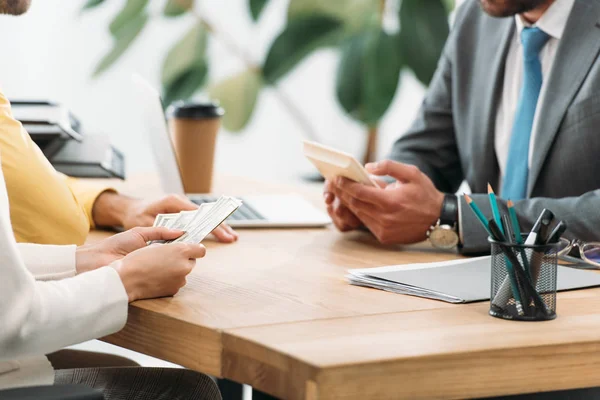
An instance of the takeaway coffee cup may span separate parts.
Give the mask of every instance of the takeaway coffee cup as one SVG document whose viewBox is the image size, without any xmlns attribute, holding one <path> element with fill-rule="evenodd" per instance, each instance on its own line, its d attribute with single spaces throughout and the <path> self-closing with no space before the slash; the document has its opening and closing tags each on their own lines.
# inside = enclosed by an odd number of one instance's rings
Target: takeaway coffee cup
<svg viewBox="0 0 600 400">
<path fill-rule="evenodd" d="M 175 151 L 177 156 L 183 183 L 186 193 L 207 193 L 211 192 L 216 141 L 221 122 L 221 118 L 224 113 L 223 109 L 214 103 L 189 103 L 177 102 L 170 106 L 167 111 L 170 131 Z"/>
</svg>

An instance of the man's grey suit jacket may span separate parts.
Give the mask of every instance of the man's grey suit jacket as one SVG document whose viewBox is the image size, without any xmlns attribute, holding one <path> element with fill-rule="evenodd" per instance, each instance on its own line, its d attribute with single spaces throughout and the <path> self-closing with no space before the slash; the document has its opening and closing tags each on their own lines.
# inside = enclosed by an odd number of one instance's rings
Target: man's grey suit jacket
<svg viewBox="0 0 600 400">
<path fill-rule="evenodd" d="M 486 193 L 488 182 L 498 189 L 499 169 L 494 147 L 496 113 L 503 86 L 504 67 L 509 44 L 516 28 L 514 18 L 493 18 L 482 11 L 477 0 L 467 0 L 457 12 L 455 23 L 447 42 L 436 72 L 417 117 L 409 132 L 395 143 L 390 158 L 417 166 L 432 179 L 438 189 L 447 193 L 454 193 L 465 179 L 475 194 L 474 199 L 488 217 L 492 217 Z M 525 230 L 529 229 L 542 209 L 547 207 L 568 224 L 567 237 L 591 241 L 600 239 L 600 0 L 576 0 L 557 50 L 551 72 L 546 78 L 546 94 L 538 108 L 537 132 L 528 184 L 528 198 L 517 202 L 515 207 Z M 461 219 L 459 228 L 463 239 L 462 252 L 467 253 L 489 252 L 485 232 L 461 196 Z"/>
</svg>

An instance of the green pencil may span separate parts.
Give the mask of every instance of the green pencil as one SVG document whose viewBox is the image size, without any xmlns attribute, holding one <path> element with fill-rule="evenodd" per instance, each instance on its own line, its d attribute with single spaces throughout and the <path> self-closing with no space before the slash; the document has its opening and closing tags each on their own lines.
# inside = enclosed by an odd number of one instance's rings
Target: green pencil
<svg viewBox="0 0 600 400">
<path fill-rule="evenodd" d="M 472 198 L 466 194 L 464 194 L 464 197 L 467 203 L 490 236 L 493 236 L 491 232 L 486 218 L 482 212 L 479 208 L 474 202 Z"/>
<path fill-rule="evenodd" d="M 507 205 L 509 214 L 515 235 L 517 244 L 523 244 L 523 238 L 521 234 L 521 230 L 518 219 L 516 213 L 514 209 L 514 203 L 510 200 L 508 200 Z"/>
<path fill-rule="evenodd" d="M 521 234 L 521 229 L 519 223 L 518 218 L 514 209 L 514 203 L 510 200 L 507 201 L 507 206 L 509 214 L 515 235 L 516 240 L 517 244 L 521 245 L 524 243 L 523 238 Z M 530 273 L 529 260 L 527 257 L 527 254 L 524 248 L 521 247 L 520 250 L 521 257 L 523 262 L 523 266 L 525 270 L 528 274 Z"/>
<path fill-rule="evenodd" d="M 488 182 L 488 194 L 493 217 L 501 231 L 504 235 L 504 231 L 500 214 L 497 201 L 496 196 L 490 184 Z"/>
</svg>

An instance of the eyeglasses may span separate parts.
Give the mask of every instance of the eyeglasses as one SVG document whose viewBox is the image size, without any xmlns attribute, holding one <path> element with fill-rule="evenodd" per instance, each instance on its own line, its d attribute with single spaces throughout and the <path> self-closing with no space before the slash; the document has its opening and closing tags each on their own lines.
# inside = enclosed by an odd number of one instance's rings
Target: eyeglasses
<svg viewBox="0 0 600 400">
<path fill-rule="evenodd" d="M 557 254 L 562 263 L 560 264 L 581 264 L 583 262 L 593 267 L 600 268 L 600 242 L 584 242 L 576 239 L 570 241 L 562 237 L 558 243 Z M 580 266 L 584 268 L 586 266 Z"/>
</svg>

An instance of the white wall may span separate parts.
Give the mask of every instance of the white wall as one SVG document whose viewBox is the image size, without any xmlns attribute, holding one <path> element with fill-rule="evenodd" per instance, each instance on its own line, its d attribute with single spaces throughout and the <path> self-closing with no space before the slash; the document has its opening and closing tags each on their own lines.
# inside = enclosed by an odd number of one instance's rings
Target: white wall
<svg viewBox="0 0 600 400">
<path fill-rule="evenodd" d="M 154 0 L 153 7 L 157 15 L 123 58 L 100 79 L 92 79 L 91 74 L 97 61 L 111 47 L 111 39 L 107 31 L 108 23 L 122 4 L 122 0 L 115 0 L 81 16 L 78 9 L 84 1 L 47 0 L 33 0 L 31 10 L 22 17 L 0 16 L 0 87 L 10 98 L 53 99 L 68 105 L 83 122 L 89 132 L 109 134 L 115 145 L 126 153 L 129 173 L 151 171 L 154 167 L 151 154 L 136 116 L 130 77 L 133 72 L 138 72 L 157 86 L 162 58 L 175 39 L 181 36 L 194 21 L 190 17 L 166 20 L 158 16 L 164 1 Z M 302 131 L 270 90 L 265 90 L 260 98 L 253 119 L 243 133 L 234 134 L 223 131 L 218 145 L 217 168 L 219 172 L 281 180 L 298 178 L 301 174 L 312 170 L 301 154 Z M 363 127 L 345 116 L 335 99 L 334 80 L 338 54 L 333 51 L 320 51 L 307 60 L 281 83 L 280 87 L 309 117 L 322 141 L 361 156 L 365 138 Z M 272 0 L 258 25 L 252 24 L 247 9 L 247 0 L 203 0 L 202 5 L 204 14 L 220 30 L 225 31 L 256 61 L 262 60 L 272 39 L 283 26 L 287 0 Z M 411 74 L 404 74 L 399 92 L 381 125 L 380 156 L 385 155 L 394 139 L 409 126 L 425 91 Z M 220 43 L 211 41 L 211 80 L 215 81 L 243 69 L 243 64 Z"/>
</svg>

